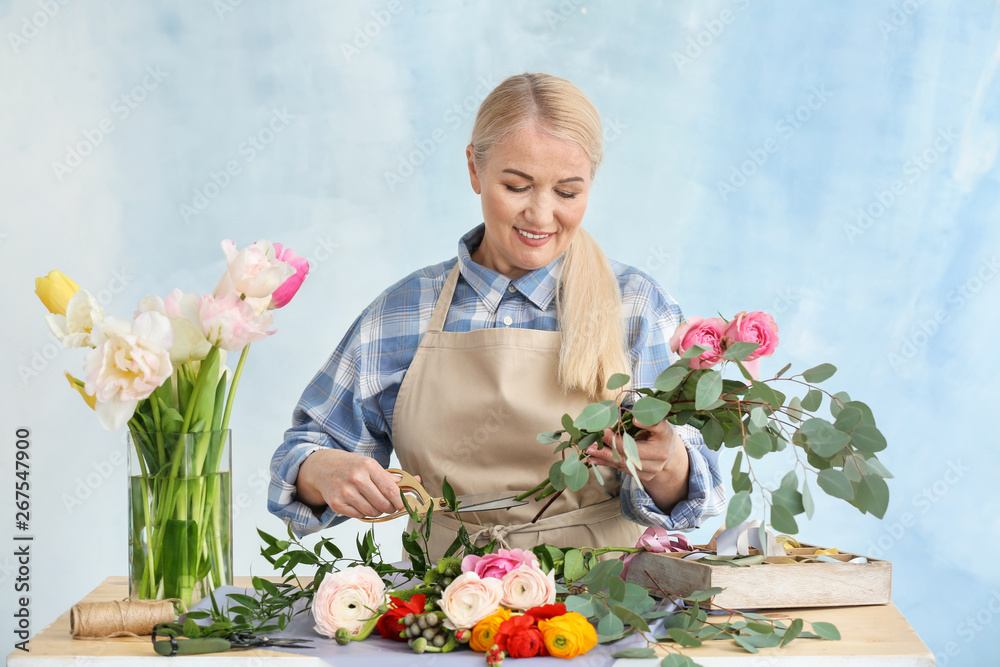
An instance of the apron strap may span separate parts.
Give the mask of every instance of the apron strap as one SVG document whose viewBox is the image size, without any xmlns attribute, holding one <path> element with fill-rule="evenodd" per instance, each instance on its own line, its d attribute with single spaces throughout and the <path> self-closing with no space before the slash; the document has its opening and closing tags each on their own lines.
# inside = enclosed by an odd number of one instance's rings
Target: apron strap
<svg viewBox="0 0 1000 667">
<path fill-rule="evenodd" d="M 431 318 L 429 322 L 427 332 L 442 332 L 454 293 L 460 273 L 458 261 L 449 274 L 443 286 Z"/>
</svg>

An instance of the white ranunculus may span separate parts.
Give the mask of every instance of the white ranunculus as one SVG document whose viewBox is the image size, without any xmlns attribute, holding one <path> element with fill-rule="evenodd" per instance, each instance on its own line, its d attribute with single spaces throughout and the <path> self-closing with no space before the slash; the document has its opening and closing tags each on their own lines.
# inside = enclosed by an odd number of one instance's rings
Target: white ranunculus
<svg viewBox="0 0 1000 667">
<path fill-rule="evenodd" d="M 221 245 L 227 259 L 227 270 L 216 287 L 213 296 L 222 297 L 235 293 L 250 299 L 265 299 L 269 302 L 271 294 L 296 272 L 291 265 L 277 259 L 275 249 L 269 241 L 260 240 L 239 251 L 232 240 L 224 240 Z M 267 307 L 266 301 L 260 309 L 260 302 L 252 302 L 257 311 Z"/>
<path fill-rule="evenodd" d="M 113 317 L 107 317 L 92 335 L 95 349 L 88 353 L 85 362 L 86 377 L 85 392 L 96 397 L 96 412 L 103 427 L 115 431 L 125 425 L 132 416 L 139 401 L 147 398 L 171 376 L 173 369 L 169 354 L 173 336 L 172 328 L 168 318 L 156 312 L 142 312 L 131 322 Z"/>
<path fill-rule="evenodd" d="M 87 290 L 79 289 L 67 302 L 65 315 L 55 314 L 46 314 L 46 321 L 51 331 L 63 344 L 66 348 L 93 347 L 92 332 L 104 319 L 104 312 L 97 300 Z"/>
<path fill-rule="evenodd" d="M 501 580 L 492 577 L 481 578 L 474 572 L 466 572 L 456 578 L 443 592 L 439 606 L 455 629 L 471 628 L 482 619 L 496 611 L 500 605 L 502 594 Z"/>
<path fill-rule="evenodd" d="M 360 566 L 348 568 L 339 572 L 331 572 L 324 577 L 313 597 L 312 611 L 315 622 L 315 630 L 322 635 L 334 638 L 338 629 L 345 628 L 351 635 L 356 636 L 367 622 L 380 615 L 379 607 L 385 602 L 385 584 L 371 566 Z"/>
<path fill-rule="evenodd" d="M 554 603 L 556 594 L 554 575 L 554 569 L 545 574 L 537 565 L 524 564 L 508 572 L 501 581 L 502 587 L 502 605 L 511 609 L 526 610 L 535 607 Z"/>
</svg>

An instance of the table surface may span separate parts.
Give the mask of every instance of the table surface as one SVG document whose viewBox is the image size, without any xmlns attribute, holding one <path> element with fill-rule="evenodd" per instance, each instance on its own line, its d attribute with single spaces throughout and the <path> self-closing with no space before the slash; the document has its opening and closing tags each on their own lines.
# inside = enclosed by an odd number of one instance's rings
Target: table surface
<svg viewBox="0 0 1000 667">
<path fill-rule="evenodd" d="M 843 637 L 840 641 L 798 639 L 783 649 L 762 649 L 757 656 L 744 652 L 731 641 L 710 642 L 698 649 L 686 649 L 684 653 L 705 667 L 748 665 L 815 667 L 830 667 L 844 665 L 880 667 L 933 667 L 933 655 L 893 604 L 875 606 L 788 610 L 767 614 L 771 616 L 830 622 L 837 626 Z M 70 637 L 69 610 L 30 640 L 28 653 L 16 650 L 7 656 L 7 667 L 53 667 L 59 665 L 86 665 L 90 667 L 164 664 L 163 658 L 153 652 L 149 638 L 121 638 L 105 640 L 75 640 Z M 181 667 L 272 665 L 283 667 L 312 667 L 326 664 L 317 658 L 257 649 L 251 649 L 201 656 L 179 656 L 171 659 L 170 665 Z M 120 600 L 128 596 L 127 577 L 109 577 L 85 598 L 84 602 Z M 414 655 L 413 665 L 436 663 L 449 656 Z M 623 667 L 643 667 L 659 664 L 658 660 L 619 660 Z M 236 586 L 250 586 L 249 577 L 236 577 Z M 553 658 L 547 658 L 553 665 L 568 664 Z M 513 660 L 510 667 L 515 667 L 519 661 Z"/>
</svg>

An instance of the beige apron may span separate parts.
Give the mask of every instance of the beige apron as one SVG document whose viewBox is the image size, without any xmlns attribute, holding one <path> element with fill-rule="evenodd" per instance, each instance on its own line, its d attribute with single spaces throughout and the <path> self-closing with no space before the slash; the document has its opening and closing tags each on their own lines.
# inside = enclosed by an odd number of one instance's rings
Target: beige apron
<svg viewBox="0 0 1000 667">
<path fill-rule="evenodd" d="M 537 433 L 559 429 L 563 413 L 576 416 L 590 401 L 581 391 L 566 395 L 557 383 L 561 332 L 506 328 L 495 328 L 464 332 L 444 332 L 443 328 L 459 276 L 457 263 L 445 282 L 427 329 L 399 390 L 392 425 L 392 440 L 402 468 L 420 477 L 431 495 L 440 495 L 444 476 L 458 495 L 498 491 L 518 492 L 532 488 L 546 476 L 550 465 L 561 457 L 553 452 L 553 446 L 536 442 Z M 592 477 L 580 492 L 565 491 L 536 524 L 529 523 L 548 499 L 512 509 L 459 515 L 477 546 L 495 539 L 503 548 L 529 548 L 544 542 L 558 546 L 633 546 L 645 528 L 622 518 L 616 471 L 603 468 L 603 487 Z M 430 544 L 431 557 L 439 558 L 455 538 L 460 524 L 454 517 L 435 513 Z"/>
</svg>

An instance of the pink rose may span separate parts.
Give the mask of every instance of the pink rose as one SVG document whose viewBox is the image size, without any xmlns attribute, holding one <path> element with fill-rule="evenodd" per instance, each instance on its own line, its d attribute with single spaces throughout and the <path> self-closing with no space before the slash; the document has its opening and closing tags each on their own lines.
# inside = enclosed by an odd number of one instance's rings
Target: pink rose
<svg viewBox="0 0 1000 667">
<path fill-rule="evenodd" d="M 287 263 L 295 270 L 294 274 L 283 282 L 272 294 L 268 309 L 274 309 L 281 308 L 289 303 L 301 286 L 310 269 L 309 263 L 306 259 L 299 257 L 289 248 L 284 247 L 279 243 L 274 243 L 273 246 L 277 260 Z"/>
<path fill-rule="evenodd" d="M 544 573 L 536 563 L 515 568 L 506 574 L 501 581 L 503 595 L 501 601 L 503 606 L 512 609 L 524 610 L 554 603 L 556 593 L 554 577 L 554 570 Z"/>
<path fill-rule="evenodd" d="M 380 615 L 379 607 L 385 602 L 385 585 L 375 570 L 367 566 L 357 566 L 326 575 L 314 595 L 312 606 L 312 612 L 315 622 L 315 629 L 318 633 L 333 639 L 338 629 L 345 628 L 351 636 L 356 636 L 368 622 Z"/>
<path fill-rule="evenodd" d="M 670 348 L 676 353 L 680 354 L 689 348 L 695 345 L 706 348 L 706 352 L 697 357 L 690 360 L 690 369 L 705 369 L 710 368 L 720 362 L 724 351 L 723 342 L 723 333 L 726 328 L 726 322 L 720 318 L 703 318 L 695 316 L 690 318 L 676 329 L 669 342 Z"/>
<path fill-rule="evenodd" d="M 500 605 L 502 594 L 501 580 L 494 578 L 481 578 L 474 572 L 466 572 L 459 576 L 444 590 L 439 605 L 455 629 L 469 628 L 496 611 Z"/>
<path fill-rule="evenodd" d="M 495 553 L 487 554 L 483 556 L 467 555 L 462 562 L 462 572 L 474 571 L 480 578 L 492 578 L 501 579 L 509 572 L 523 564 L 528 565 L 537 564 L 538 560 L 533 553 L 519 549 L 500 549 Z"/>
<path fill-rule="evenodd" d="M 656 553 L 692 551 L 693 547 L 688 539 L 683 535 L 675 533 L 668 533 L 663 527 L 648 527 L 638 541 L 635 546 L 649 552 Z M 632 553 L 625 556 L 623 560 L 625 566 L 621 575 L 622 579 L 626 577 L 629 564 L 636 554 Z"/>
<path fill-rule="evenodd" d="M 255 313 L 253 306 L 239 297 L 235 292 L 219 297 L 203 296 L 198 303 L 198 313 L 200 318 L 202 331 L 210 343 L 228 351 L 240 351 L 247 345 L 273 334 L 274 330 L 268 331 L 267 327 L 271 324 L 273 315 L 266 310 L 259 315 Z"/>
<path fill-rule="evenodd" d="M 749 313 L 742 311 L 735 316 L 726 329 L 723 337 L 727 346 L 737 342 L 747 342 L 756 343 L 760 346 L 742 362 L 755 380 L 758 376 L 759 358 L 771 356 L 776 348 L 779 341 L 777 324 L 770 315 L 762 311 L 754 311 Z"/>
</svg>

